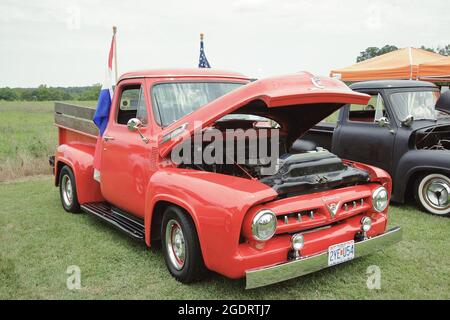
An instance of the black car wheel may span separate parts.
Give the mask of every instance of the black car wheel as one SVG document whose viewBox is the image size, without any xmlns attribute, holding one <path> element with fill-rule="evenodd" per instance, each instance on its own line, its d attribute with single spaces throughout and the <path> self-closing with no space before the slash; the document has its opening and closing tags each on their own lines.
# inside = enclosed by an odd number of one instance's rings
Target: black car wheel
<svg viewBox="0 0 450 320">
<path fill-rule="evenodd" d="M 436 215 L 443 216 L 450 215 L 450 179 L 447 175 L 433 173 L 420 176 L 416 182 L 415 197 L 422 209 Z"/>
<path fill-rule="evenodd" d="M 203 278 L 206 272 L 196 229 L 194 224 L 189 216 L 181 209 L 174 206 L 169 206 L 164 213 L 161 227 L 162 245 L 165 261 L 169 271 L 175 279 L 183 283 L 190 283 Z"/>
<path fill-rule="evenodd" d="M 59 177 L 59 185 L 61 202 L 63 207 L 67 212 L 74 213 L 80 213 L 80 206 L 78 201 L 77 194 L 75 179 L 74 175 L 72 171 L 68 166 L 64 166 L 61 170 Z"/>
</svg>

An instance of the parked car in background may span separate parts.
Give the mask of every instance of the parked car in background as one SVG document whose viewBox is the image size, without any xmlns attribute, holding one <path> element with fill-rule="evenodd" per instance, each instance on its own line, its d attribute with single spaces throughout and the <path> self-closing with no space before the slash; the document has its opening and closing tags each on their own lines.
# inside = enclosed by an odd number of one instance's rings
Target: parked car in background
<svg viewBox="0 0 450 320">
<path fill-rule="evenodd" d="M 435 107 L 440 94 L 438 87 L 431 83 L 418 81 L 388 80 L 385 81 L 369 81 L 352 84 L 350 88 L 358 92 L 368 94 L 371 98 L 368 104 L 348 104 L 341 108 L 339 112 L 313 128 L 296 144 L 301 148 L 313 148 L 317 145 L 323 146 L 343 158 L 366 163 L 382 168 L 392 176 L 393 184 L 392 201 L 403 203 L 411 195 L 424 210 L 437 215 L 450 215 L 450 107 L 446 108 L 442 98 L 440 107 Z"/>
<path fill-rule="evenodd" d="M 446 113 L 450 113 L 450 90 L 446 90 L 446 91 L 442 93 L 438 100 L 436 104 L 436 109 L 442 112 Z"/>
<path fill-rule="evenodd" d="M 59 135 L 59 146 L 51 162 L 54 167 L 55 185 L 59 186 L 62 206 L 68 212 L 84 211 L 100 218 L 148 245 L 161 242 L 167 269 L 179 282 L 188 283 L 203 277 L 207 268 L 230 278 L 246 278 L 247 288 L 254 288 L 300 276 L 363 256 L 393 244 L 401 239 L 402 228 L 387 229 L 389 199 L 391 192 L 391 179 L 384 170 L 368 165 L 346 161 L 321 148 L 304 152 L 291 147 L 293 142 L 322 119 L 348 103 L 366 104 L 370 96 L 352 91 L 340 81 L 304 73 L 255 81 L 237 73 L 206 69 L 144 71 L 125 74 L 119 79 L 115 90 L 108 124 L 96 150 L 102 154 L 100 176 L 95 178 L 93 164 L 98 133 L 92 122 L 93 110 L 75 106 L 57 104 L 55 117 Z M 216 133 L 215 143 L 244 147 L 245 157 L 241 161 L 234 157 L 224 159 L 222 154 L 217 162 L 211 163 L 201 158 L 192 162 L 183 159 L 200 150 L 210 150 L 211 141 L 192 145 L 189 139 L 197 133 L 205 134 Z M 265 173 L 267 164 L 246 151 L 249 142 L 270 146 L 270 154 L 276 154 L 273 173 Z M 179 163 L 170 155 L 183 141 L 188 142 L 188 149 Z M 228 132 L 252 129 L 253 136 L 229 137 Z M 200 132 L 196 124 L 201 121 Z"/>
</svg>

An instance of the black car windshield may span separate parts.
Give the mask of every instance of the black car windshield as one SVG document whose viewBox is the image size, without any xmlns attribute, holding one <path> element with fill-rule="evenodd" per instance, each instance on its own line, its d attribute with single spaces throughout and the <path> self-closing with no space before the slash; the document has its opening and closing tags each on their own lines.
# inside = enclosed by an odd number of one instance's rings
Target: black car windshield
<svg viewBox="0 0 450 320">
<path fill-rule="evenodd" d="M 440 94 L 436 91 L 413 91 L 409 92 L 400 92 L 391 94 L 390 98 L 393 106 L 394 111 L 400 121 L 405 120 L 408 116 L 412 115 L 414 120 L 436 120 L 438 116 L 438 112 L 436 111 L 435 106 Z"/>
<path fill-rule="evenodd" d="M 163 83 L 155 85 L 151 91 L 154 112 L 157 121 L 162 127 L 167 126 L 199 108 L 204 105 L 226 94 L 235 89 L 245 85 L 245 83 L 221 82 L 174 82 L 172 83 Z"/>
</svg>

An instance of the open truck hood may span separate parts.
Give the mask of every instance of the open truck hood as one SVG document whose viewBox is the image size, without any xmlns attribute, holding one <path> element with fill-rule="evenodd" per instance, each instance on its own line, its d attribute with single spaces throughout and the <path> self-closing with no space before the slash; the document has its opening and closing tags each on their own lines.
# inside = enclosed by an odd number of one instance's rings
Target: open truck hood
<svg viewBox="0 0 450 320">
<path fill-rule="evenodd" d="M 305 133 L 319 122 L 346 104 L 367 104 L 371 96 L 365 94 L 354 92 L 339 80 L 325 77 L 316 77 L 309 73 L 303 72 L 298 74 L 269 78 L 256 81 L 243 86 L 203 106 L 172 124 L 164 129 L 159 140 L 161 156 L 166 156 L 176 145 L 192 135 L 199 129 L 193 122 L 201 122 L 201 128 L 212 126 L 217 120 L 231 113 L 253 114 L 273 119 L 281 125 L 281 132 L 286 126 L 290 130 L 285 133 L 292 142 Z"/>
</svg>

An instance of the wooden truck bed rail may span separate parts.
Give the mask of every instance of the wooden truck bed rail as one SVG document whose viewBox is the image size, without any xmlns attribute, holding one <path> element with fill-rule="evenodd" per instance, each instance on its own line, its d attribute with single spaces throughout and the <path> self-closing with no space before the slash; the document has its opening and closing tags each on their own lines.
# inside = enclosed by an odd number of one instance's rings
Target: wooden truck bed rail
<svg viewBox="0 0 450 320">
<path fill-rule="evenodd" d="M 96 137 L 98 136 L 98 129 L 92 120 L 96 109 L 88 107 L 81 106 L 60 102 L 55 102 L 55 108 L 54 106 L 55 113 L 54 115 L 55 123 L 58 127 L 62 127 L 74 131 L 84 133 L 91 136 Z"/>
</svg>

